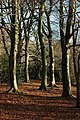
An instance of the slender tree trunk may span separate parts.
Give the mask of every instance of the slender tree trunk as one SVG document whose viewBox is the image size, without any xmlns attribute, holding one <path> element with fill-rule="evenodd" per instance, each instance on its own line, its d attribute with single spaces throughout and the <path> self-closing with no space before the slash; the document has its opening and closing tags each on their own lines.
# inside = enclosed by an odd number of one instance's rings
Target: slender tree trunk
<svg viewBox="0 0 80 120">
<path fill-rule="evenodd" d="M 50 64 L 50 80 L 49 87 L 51 87 L 56 86 L 55 82 L 54 69 L 54 50 L 53 46 L 52 33 L 50 22 L 50 18 L 49 14 L 46 13 L 47 17 L 47 21 L 49 34 L 48 36 L 49 42 L 49 50 Z"/>
<path fill-rule="evenodd" d="M 41 85 L 39 89 L 42 90 L 46 90 L 47 84 L 47 65 L 46 54 L 46 50 L 45 46 L 44 39 L 42 31 L 42 21 L 44 14 L 44 0 L 43 0 L 40 2 L 40 6 L 39 17 L 38 30 L 39 38 L 41 49 L 42 63 L 42 78 Z"/>
<path fill-rule="evenodd" d="M 40 60 L 38 59 L 35 61 L 36 67 L 36 75 L 38 79 L 41 79 L 41 67 Z M 40 52 L 39 49 L 40 51 L 38 38 L 37 34 L 35 34 L 36 46 L 38 54 L 39 56 Z M 36 63 L 37 60 L 39 62 Z"/>
<path fill-rule="evenodd" d="M 17 58 L 16 60 L 17 56 L 15 55 L 17 55 L 17 51 L 18 43 L 18 0 L 15 0 L 15 39 L 14 43 L 15 41 L 14 46 L 14 50 L 13 57 L 14 55 L 13 59 L 14 61 L 13 72 L 14 86 L 15 90 L 18 90 L 17 82 L 16 75 L 16 67 L 17 63 L 16 65 Z"/>
<path fill-rule="evenodd" d="M 54 73 L 54 55 L 53 42 L 51 38 L 49 40 L 49 50 L 50 62 L 50 81 L 49 86 L 52 87 L 56 86 Z"/>
<path fill-rule="evenodd" d="M 26 37 L 25 39 L 25 70 L 24 68 L 25 76 L 25 82 L 28 82 L 26 83 L 30 82 L 29 77 L 29 73 L 28 69 L 29 61 L 28 63 L 29 59 L 28 48 L 28 43 L 29 41 Z"/>
<path fill-rule="evenodd" d="M 23 6 L 21 6 L 21 15 L 23 22 L 24 33 L 25 43 L 25 60 L 24 73 L 25 78 L 24 82 L 29 83 L 30 82 L 29 77 L 29 69 L 28 71 L 29 59 L 28 49 L 29 39 L 29 34 L 30 30 L 29 32 L 28 30 L 30 25 L 32 24 L 27 25 L 28 27 L 28 28 L 26 28 L 25 19 L 24 21 L 23 12 Z"/>
<path fill-rule="evenodd" d="M 21 60 L 22 54 L 21 56 L 22 52 L 23 41 L 22 36 L 22 32 L 21 25 L 22 27 L 21 23 L 22 24 L 20 21 L 19 26 L 19 39 L 18 46 L 17 59 L 17 80 L 21 79 Z M 18 20 L 19 22 L 19 17 Z"/>
<path fill-rule="evenodd" d="M 29 39 L 29 35 L 27 36 L 25 25 L 25 21 L 23 21 L 24 30 L 25 38 L 25 65 L 24 72 L 25 78 L 24 82 L 28 82 L 26 83 L 30 82 L 29 77 L 28 64 L 29 57 L 28 50 Z"/>
</svg>

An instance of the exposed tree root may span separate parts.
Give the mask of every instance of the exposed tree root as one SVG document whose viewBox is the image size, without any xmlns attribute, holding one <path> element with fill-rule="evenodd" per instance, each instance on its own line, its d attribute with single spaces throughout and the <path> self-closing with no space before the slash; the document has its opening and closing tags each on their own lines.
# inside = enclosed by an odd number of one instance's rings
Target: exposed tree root
<svg viewBox="0 0 80 120">
<path fill-rule="evenodd" d="M 14 88 L 10 88 L 10 89 L 4 92 L 5 93 L 14 93 L 19 94 L 23 94 L 23 92 L 21 92 L 18 88 L 17 90 Z"/>
<path fill-rule="evenodd" d="M 44 91 L 48 91 L 47 90 L 46 86 L 40 86 L 38 90 Z"/>
<path fill-rule="evenodd" d="M 55 84 L 50 84 L 46 87 L 53 87 L 51 88 L 56 87 L 58 88 L 59 87 Z"/>
<path fill-rule="evenodd" d="M 31 83 L 31 81 L 29 80 L 25 81 L 27 80 L 22 81 L 25 83 Z"/>
<path fill-rule="evenodd" d="M 77 98 L 73 95 L 71 94 L 66 95 L 68 94 L 62 94 L 62 97 L 69 99 Z"/>
</svg>

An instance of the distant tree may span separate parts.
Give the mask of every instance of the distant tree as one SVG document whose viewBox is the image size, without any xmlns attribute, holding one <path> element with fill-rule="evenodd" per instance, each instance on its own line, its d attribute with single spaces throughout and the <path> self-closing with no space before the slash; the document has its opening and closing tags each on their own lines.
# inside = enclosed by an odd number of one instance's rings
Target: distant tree
<svg viewBox="0 0 80 120">
<path fill-rule="evenodd" d="M 25 76 L 24 80 L 25 78 L 24 82 L 28 82 L 26 83 L 30 82 L 29 77 L 29 49 L 28 49 L 30 37 L 32 31 L 31 30 L 33 23 L 35 6 L 35 4 L 36 6 L 35 1 L 30 1 L 32 0 L 28 1 L 24 1 L 22 0 L 20 1 L 21 15 L 20 13 L 21 17 L 23 26 L 24 37 L 23 35 L 25 47 L 24 51 L 25 53 L 24 52 L 25 56 L 24 59 L 25 57 L 24 68 L 24 78 Z M 24 8 L 25 6 L 25 10 Z"/>
<path fill-rule="evenodd" d="M 9 58 L 9 53 L 7 48 L 6 45 L 5 38 L 6 40 L 5 36 L 5 32 L 7 34 L 4 29 L 5 24 L 3 14 L 3 8 L 2 10 L 3 6 L 2 8 L 3 4 L 0 3 L 1 5 L 1 15 L 2 13 L 1 18 L 1 22 L 2 26 L 1 30 L 2 40 L 4 47 L 6 53 Z"/>
<path fill-rule="evenodd" d="M 22 3 L 21 8 L 21 14 L 23 25 L 24 34 L 25 46 L 25 63 L 24 70 L 24 74 L 25 80 L 23 81 L 28 83 L 29 81 L 29 77 L 28 64 L 28 58 L 29 56 L 28 51 L 29 37 L 29 32 L 31 31 L 28 31 L 29 20 L 27 18 L 27 23 L 25 22 L 26 16 L 24 18 L 24 13 L 23 15 L 24 11 L 24 4 L 25 3 L 21 2 Z M 26 12 L 28 12 L 27 9 Z M 26 4 L 25 5 L 26 7 Z M 30 30 L 30 29 L 29 28 L 29 30 Z"/>
<path fill-rule="evenodd" d="M 53 4 L 52 0 L 49 0 L 49 9 L 45 8 L 46 18 L 47 16 L 47 24 L 48 34 L 45 32 L 44 32 L 47 37 L 49 41 L 49 52 L 50 64 L 49 68 L 50 80 L 49 87 L 51 87 L 56 86 L 55 82 L 54 69 L 54 46 L 53 42 L 54 42 L 52 37 L 52 33 L 51 22 L 50 24 L 51 20 L 50 22 L 50 17 L 52 10 L 52 2 Z"/>
<path fill-rule="evenodd" d="M 22 20 L 23 22 L 22 14 L 23 14 L 24 0 L 20 0 L 18 3 L 18 9 L 19 13 L 18 18 L 18 26 L 19 30 L 18 28 L 19 36 L 18 45 L 17 58 L 17 79 L 20 80 L 22 79 L 22 75 L 21 70 L 22 67 L 21 60 L 23 56 L 22 52 L 23 53 L 22 47 L 23 47 L 24 38 L 23 37 L 23 32 L 22 34 L 23 30 L 23 27 L 22 22 L 23 24 Z M 19 5 L 19 3 L 20 3 L 20 4 Z"/>
</svg>

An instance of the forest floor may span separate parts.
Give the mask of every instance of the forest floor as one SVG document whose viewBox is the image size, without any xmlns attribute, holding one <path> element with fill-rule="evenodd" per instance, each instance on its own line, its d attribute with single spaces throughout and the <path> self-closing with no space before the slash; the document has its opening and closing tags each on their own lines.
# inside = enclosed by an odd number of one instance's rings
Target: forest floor
<svg viewBox="0 0 80 120">
<path fill-rule="evenodd" d="M 22 94 L 10 94 L 0 93 L 0 120 L 80 120 L 80 109 L 76 108 L 76 98 L 74 99 L 66 99 L 61 97 L 62 91 L 62 85 L 61 83 L 57 83 L 58 87 L 54 87 L 52 90 L 52 88 L 48 88 L 48 92 L 47 90 L 46 92 L 37 90 L 39 88 L 40 84 L 40 82 L 36 80 L 30 82 L 32 83 L 26 84 L 28 83 L 20 83 L 19 85 L 19 89 L 24 93 Z M 0 84 L 0 92 L 10 89 L 8 88 L 10 87 L 6 84 Z M 74 86 L 72 86 L 72 91 L 75 96 L 76 94 L 76 87 Z"/>
</svg>

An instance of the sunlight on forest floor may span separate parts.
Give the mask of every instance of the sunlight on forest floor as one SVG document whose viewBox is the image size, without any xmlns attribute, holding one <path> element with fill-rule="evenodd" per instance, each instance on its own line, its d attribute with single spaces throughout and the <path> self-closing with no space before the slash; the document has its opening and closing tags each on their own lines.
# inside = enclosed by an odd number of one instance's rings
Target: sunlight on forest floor
<svg viewBox="0 0 80 120">
<path fill-rule="evenodd" d="M 62 84 L 60 83 L 56 84 L 59 86 L 57 87 L 52 88 L 54 89 L 48 88 L 48 91 L 45 92 L 37 90 L 39 88 L 40 82 L 37 80 L 32 81 L 32 82 L 28 84 L 26 83 L 20 83 L 19 85 L 19 89 L 24 93 L 22 94 L 7 94 L 1 93 L 0 96 L 0 120 L 80 120 L 80 109 L 76 108 L 76 99 L 66 99 L 61 97 L 62 91 Z M 0 84 L 0 91 L 4 91 L 10 88 L 9 87 L 9 86 L 5 84 Z M 72 86 L 72 91 L 75 96 L 76 94 L 76 87 L 74 86 Z"/>
</svg>

